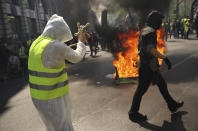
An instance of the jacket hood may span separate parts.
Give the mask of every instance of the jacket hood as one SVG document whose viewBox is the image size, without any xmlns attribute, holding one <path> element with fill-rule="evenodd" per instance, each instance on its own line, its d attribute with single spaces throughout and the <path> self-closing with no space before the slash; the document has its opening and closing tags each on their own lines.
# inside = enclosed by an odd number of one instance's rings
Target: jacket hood
<svg viewBox="0 0 198 131">
<path fill-rule="evenodd" d="M 64 21 L 63 17 L 59 16 L 55 14 L 54 15 L 53 14 L 47 23 L 42 34 L 40 35 L 42 36 L 49 37 L 55 40 L 57 40 L 61 42 L 66 42 L 72 39 L 73 39 L 73 37 L 69 27 L 65 21 Z"/>
<path fill-rule="evenodd" d="M 164 16 L 158 11 L 153 11 L 150 13 L 149 14 L 147 17 L 146 25 L 147 23 L 147 25 L 152 27 L 156 30 L 160 28 L 161 28 L 162 21 L 164 18 Z"/>
</svg>

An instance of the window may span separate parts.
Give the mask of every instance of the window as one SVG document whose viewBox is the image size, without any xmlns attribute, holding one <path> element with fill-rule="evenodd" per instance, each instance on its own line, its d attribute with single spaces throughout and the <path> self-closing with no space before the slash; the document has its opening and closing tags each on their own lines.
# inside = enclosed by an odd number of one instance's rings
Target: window
<svg viewBox="0 0 198 131">
<path fill-rule="evenodd" d="M 36 20 L 37 19 L 27 18 L 28 25 L 29 33 L 30 37 L 31 37 L 37 33 Z"/>
<path fill-rule="evenodd" d="M 12 4 L 17 5 L 19 5 L 19 3 L 20 5 L 19 0 L 12 0 Z"/>
<path fill-rule="evenodd" d="M 24 0 L 24 3 L 27 9 L 28 8 L 34 10 L 35 6 L 35 0 Z"/>
<path fill-rule="evenodd" d="M 11 33 L 11 35 L 17 37 L 15 38 L 20 38 L 22 34 L 21 23 L 21 17 L 17 16 L 8 15 L 7 17 L 8 19 L 8 23 L 9 29 Z"/>
<path fill-rule="evenodd" d="M 48 7 L 49 9 L 48 5 L 49 6 L 47 1 L 43 0 L 41 2 L 43 3 L 41 3 L 44 9 L 44 12 L 48 12 Z"/>
<path fill-rule="evenodd" d="M 28 0 L 29 8 L 33 10 L 34 10 L 35 6 L 35 0 Z"/>
</svg>

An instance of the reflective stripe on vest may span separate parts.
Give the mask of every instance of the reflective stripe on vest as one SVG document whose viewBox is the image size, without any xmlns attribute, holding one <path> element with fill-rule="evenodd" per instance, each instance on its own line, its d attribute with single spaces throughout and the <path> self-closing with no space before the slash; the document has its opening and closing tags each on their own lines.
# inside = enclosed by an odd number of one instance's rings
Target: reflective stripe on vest
<svg viewBox="0 0 198 131">
<path fill-rule="evenodd" d="M 51 69 L 44 67 L 44 65 L 42 63 L 42 55 L 45 49 L 52 41 L 52 39 L 51 38 L 39 36 L 32 44 L 29 52 L 28 67 L 29 73 L 29 77 L 30 93 L 33 98 L 41 100 L 47 100 L 57 98 L 62 96 L 68 93 L 69 89 L 68 86 L 67 71 L 66 73 L 65 62 L 60 68 L 56 69 Z"/>
<path fill-rule="evenodd" d="M 65 73 L 66 73 L 66 68 L 65 68 L 60 72 L 56 73 L 52 73 L 40 72 L 30 70 L 28 71 L 30 75 L 35 76 L 42 77 L 51 78 L 55 78 L 60 76 Z"/>
<path fill-rule="evenodd" d="M 54 90 L 54 89 L 62 87 L 68 84 L 68 80 L 66 80 L 66 81 L 58 83 L 57 83 L 54 85 L 46 86 L 48 85 L 38 85 L 30 83 L 29 84 L 32 89 L 43 90 Z"/>
</svg>

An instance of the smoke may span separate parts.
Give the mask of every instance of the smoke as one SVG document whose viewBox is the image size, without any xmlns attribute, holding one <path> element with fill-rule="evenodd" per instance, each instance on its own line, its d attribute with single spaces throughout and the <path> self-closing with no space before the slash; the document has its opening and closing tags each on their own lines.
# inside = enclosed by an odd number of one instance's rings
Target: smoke
<svg viewBox="0 0 198 131">
<path fill-rule="evenodd" d="M 93 26 L 98 23 L 95 13 L 93 11 L 89 2 L 89 0 L 58 0 L 57 3 L 59 3 L 58 10 L 60 10 L 60 13 L 63 14 L 64 18 L 68 21 L 70 28 L 71 29 L 73 33 L 77 31 L 77 28 L 76 23 L 79 22 L 82 24 L 86 24 L 88 22 L 92 24 L 89 27 L 90 30 L 93 30 Z"/>
<path fill-rule="evenodd" d="M 89 0 L 90 4 L 92 8 L 96 14 L 99 20 L 100 18 L 101 12 L 106 9 L 109 11 L 107 12 L 115 13 L 113 14 L 119 16 L 117 12 L 118 11 L 122 9 L 125 9 L 126 11 L 131 10 L 132 15 L 138 16 L 139 21 L 140 23 L 144 23 L 146 19 L 146 16 L 153 10 L 157 10 L 163 13 L 164 14 L 168 12 L 169 11 L 169 7 L 172 0 Z"/>
<path fill-rule="evenodd" d="M 102 38 L 104 42 L 102 44 L 108 48 L 109 50 L 113 50 L 113 42 L 117 36 L 117 32 L 121 32 L 114 26 L 119 24 L 127 26 L 126 24 L 121 24 L 123 23 L 123 19 L 122 17 L 126 15 L 128 11 L 130 11 L 132 15 L 132 16 L 135 20 L 135 21 L 141 25 L 144 25 L 145 22 L 148 14 L 153 10 L 157 10 L 161 12 L 163 14 L 167 13 L 169 11 L 169 7 L 172 0 L 90 0 L 92 4 L 91 4 L 93 8 L 94 6 L 95 11 L 102 12 L 102 10 L 106 9 L 108 10 L 108 16 L 110 16 L 109 14 L 112 13 L 111 18 L 108 18 L 108 25 L 106 26 L 99 26 L 95 29 Z M 116 22 L 109 22 L 113 20 Z M 122 11 L 124 8 L 125 12 Z M 115 49 L 118 51 L 119 51 L 119 49 Z"/>
<path fill-rule="evenodd" d="M 121 7 L 127 10 L 130 9 L 131 9 L 137 13 L 138 13 L 140 22 L 141 23 L 145 22 L 147 14 L 153 10 L 157 10 L 163 13 L 163 14 L 167 12 L 169 9 L 170 4 L 172 0 L 114 0 L 114 2 L 118 3 L 120 6 Z"/>
<path fill-rule="evenodd" d="M 76 21 L 78 21 L 82 23 L 86 23 L 88 19 L 88 13 L 90 9 L 90 5 L 88 4 L 89 0 L 73 0 L 71 1 L 73 6 L 72 5 L 72 9 L 71 13 L 75 20 Z"/>
<path fill-rule="evenodd" d="M 102 11 L 107 9 L 109 6 L 111 2 L 109 1 L 111 0 L 89 0 L 90 5 L 92 9 L 95 13 L 98 21 L 99 21 L 100 24 L 101 22 L 101 15 Z"/>
<path fill-rule="evenodd" d="M 109 7 L 110 1 L 106 0 L 89 0 L 90 4 L 95 11 L 101 11 L 107 9 L 108 5 Z"/>
</svg>

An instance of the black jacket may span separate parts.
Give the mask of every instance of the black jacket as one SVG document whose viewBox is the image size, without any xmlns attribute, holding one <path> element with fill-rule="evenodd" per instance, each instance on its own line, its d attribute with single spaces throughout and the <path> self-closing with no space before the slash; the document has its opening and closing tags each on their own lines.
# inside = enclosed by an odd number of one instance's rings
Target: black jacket
<svg viewBox="0 0 198 131">
<path fill-rule="evenodd" d="M 158 59 L 151 54 L 149 53 L 151 52 L 149 52 L 151 48 L 157 48 L 157 37 L 156 30 L 149 26 L 146 26 L 146 27 L 142 29 L 139 37 L 138 49 L 140 58 L 140 67 L 149 66 L 153 71 L 157 71 L 159 67 Z"/>
</svg>

